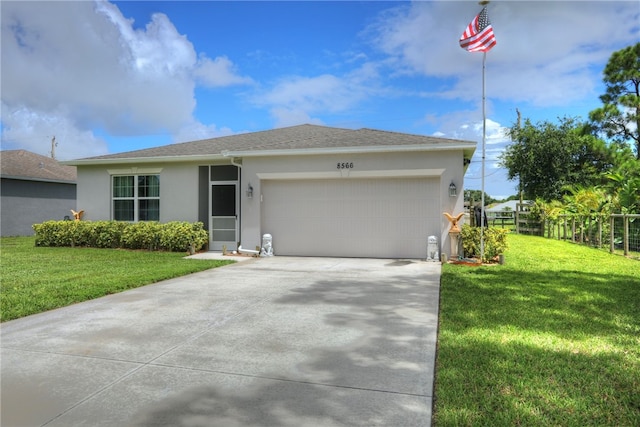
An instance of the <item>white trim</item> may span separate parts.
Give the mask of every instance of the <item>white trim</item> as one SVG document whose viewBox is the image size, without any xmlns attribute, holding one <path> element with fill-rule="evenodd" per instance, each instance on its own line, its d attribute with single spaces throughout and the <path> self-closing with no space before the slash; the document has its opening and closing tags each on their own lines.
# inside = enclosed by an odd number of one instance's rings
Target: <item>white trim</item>
<svg viewBox="0 0 640 427">
<path fill-rule="evenodd" d="M 79 166 L 88 165 L 131 164 L 160 163 L 168 162 L 172 163 L 183 162 L 208 162 L 226 160 L 230 157 L 254 157 L 335 154 L 377 153 L 398 152 L 450 151 L 457 150 L 462 150 L 470 156 L 476 151 L 476 142 L 462 142 L 458 143 L 436 143 L 417 145 L 364 146 L 311 148 L 237 151 L 225 150 L 219 154 L 162 156 L 94 159 L 83 159 L 60 161 L 59 163 L 63 165 Z"/>
<path fill-rule="evenodd" d="M 398 177 L 407 178 L 430 177 L 439 177 L 444 173 L 445 169 L 407 169 L 405 170 L 381 170 L 359 171 L 351 170 L 346 176 L 340 171 L 301 172 L 263 173 L 256 173 L 257 177 L 262 180 L 286 180 L 309 179 L 336 179 L 349 177 L 350 178 L 394 178 Z"/>
<path fill-rule="evenodd" d="M 126 169 L 107 169 L 108 175 L 156 175 L 160 174 L 163 168 L 143 168 L 133 167 Z"/>
<path fill-rule="evenodd" d="M 79 166 L 84 165 L 97 165 L 120 164 L 133 164 L 175 162 L 207 162 L 223 160 L 227 160 L 224 155 L 216 154 L 208 154 L 204 155 L 165 156 L 143 157 L 116 158 L 100 159 L 83 159 L 62 161 L 58 162 L 63 165 Z"/>
<path fill-rule="evenodd" d="M 222 155 L 226 157 L 251 157 L 274 156 L 310 155 L 329 154 L 343 154 L 399 152 L 438 151 L 467 150 L 471 150 L 475 151 L 476 143 L 468 142 L 470 143 L 446 144 L 411 145 L 373 146 L 314 148 L 288 149 L 261 150 L 247 151 L 222 151 Z"/>
</svg>

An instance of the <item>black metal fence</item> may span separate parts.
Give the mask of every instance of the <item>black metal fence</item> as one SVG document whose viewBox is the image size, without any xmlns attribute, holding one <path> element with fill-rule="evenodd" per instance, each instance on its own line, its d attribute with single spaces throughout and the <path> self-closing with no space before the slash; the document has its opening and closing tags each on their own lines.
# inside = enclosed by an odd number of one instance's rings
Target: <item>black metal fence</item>
<svg viewBox="0 0 640 427">
<path fill-rule="evenodd" d="M 563 240 L 599 248 L 608 248 L 611 253 L 618 253 L 640 259 L 640 214 L 615 214 L 607 215 L 593 214 L 589 215 L 563 214 L 554 219 L 539 220 L 529 211 L 515 211 L 515 233 L 536 235 Z"/>
</svg>

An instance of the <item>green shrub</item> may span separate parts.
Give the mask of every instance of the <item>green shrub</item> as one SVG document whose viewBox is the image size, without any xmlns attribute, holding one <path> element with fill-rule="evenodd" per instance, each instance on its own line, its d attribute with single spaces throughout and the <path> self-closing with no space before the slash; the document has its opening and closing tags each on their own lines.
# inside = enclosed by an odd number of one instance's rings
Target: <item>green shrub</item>
<svg viewBox="0 0 640 427">
<path fill-rule="evenodd" d="M 463 254 L 467 257 L 472 257 L 480 254 L 480 227 L 472 227 L 466 224 L 464 224 L 461 228 L 460 238 L 462 239 Z"/>
<path fill-rule="evenodd" d="M 77 235 L 78 231 L 78 227 L 74 223 L 74 221 L 55 221 L 51 220 L 38 224 L 33 225 L 33 228 L 36 233 L 35 246 L 51 246 L 55 247 L 62 246 L 75 246 L 74 235 Z"/>
<path fill-rule="evenodd" d="M 204 230 L 202 221 L 194 223 L 174 221 L 163 225 L 160 235 L 160 247 L 169 251 L 196 251 L 205 246 L 208 241 L 208 232 Z"/>
<path fill-rule="evenodd" d="M 124 248 L 131 249 L 143 249 L 152 251 L 159 249 L 160 233 L 161 228 L 159 223 L 154 221 L 141 221 L 143 222 L 131 223 L 123 230 L 122 237 L 122 243 Z"/>
<path fill-rule="evenodd" d="M 497 228 L 484 228 L 484 247 L 483 262 L 493 261 L 498 255 L 503 254 L 507 247 L 507 238 L 508 230 Z M 480 258 L 481 234 L 481 227 L 472 227 L 465 223 L 462 227 L 460 236 L 462 239 L 462 244 L 465 256 L 469 258 L 475 257 Z"/>
<path fill-rule="evenodd" d="M 99 248 L 118 248 L 123 247 L 122 242 L 122 234 L 129 224 L 125 222 L 117 221 L 97 221 L 93 222 L 85 221 L 91 227 L 90 230 L 91 239 L 88 246 Z"/>
<path fill-rule="evenodd" d="M 53 228 L 57 225 L 58 221 L 47 221 L 39 224 L 35 224 L 31 227 L 35 230 L 35 246 L 54 246 Z"/>
<path fill-rule="evenodd" d="M 36 234 L 35 239 L 35 246 L 63 247 L 85 246 L 99 248 L 117 248 L 154 250 L 181 251 L 197 251 L 206 246 L 209 237 L 201 222 L 194 223 L 175 221 L 163 224 L 156 222 L 145 222 L 131 223 L 119 221 L 47 221 L 40 224 L 34 224 L 33 228 Z"/>
</svg>

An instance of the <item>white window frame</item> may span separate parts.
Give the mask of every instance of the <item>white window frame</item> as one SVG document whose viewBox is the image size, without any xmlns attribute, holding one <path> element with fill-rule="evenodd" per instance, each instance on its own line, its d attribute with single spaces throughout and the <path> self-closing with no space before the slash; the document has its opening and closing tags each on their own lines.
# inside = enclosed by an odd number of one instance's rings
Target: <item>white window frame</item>
<svg viewBox="0 0 640 427">
<path fill-rule="evenodd" d="M 129 200 L 133 201 L 133 220 L 120 220 L 130 222 L 151 221 L 160 221 L 160 188 L 158 188 L 158 196 L 148 197 L 139 197 L 139 177 L 144 176 L 157 176 L 158 180 L 158 186 L 160 186 L 160 173 L 161 169 L 154 169 L 132 168 L 133 169 L 119 170 L 109 170 L 111 194 L 111 218 L 115 220 L 115 201 L 120 200 Z M 133 177 L 133 196 L 125 197 L 114 197 L 114 177 Z M 158 200 L 158 219 L 150 219 L 140 220 L 140 200 Z"/>
</svg>

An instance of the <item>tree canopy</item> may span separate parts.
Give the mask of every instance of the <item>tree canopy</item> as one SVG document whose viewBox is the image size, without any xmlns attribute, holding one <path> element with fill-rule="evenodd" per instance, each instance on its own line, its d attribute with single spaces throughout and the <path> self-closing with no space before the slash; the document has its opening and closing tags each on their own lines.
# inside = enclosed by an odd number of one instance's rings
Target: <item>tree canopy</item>
<svg viewBox="0 0 640 427">
<path fill-rule="evenodd" d="M 481 202 L 482 198 L 482 190 L 470 190 L 468 189 L 464 191 L 464 201 L 472 203 L 479 206 Z M 486 205 L 487 205 L 501 201 L 494 198 L 489 195 L 485 192 L 484 194 L 485 196 L 484 200 Z"/>
<path fill-rule="evenodd" d="M 586 125 L 573 118 L 561 118 L 559 124 L 543 121 L 534 125 L 528 118 L 521 127 L 518 123 L 508 130 L 508 134 L 514 142 L 506 148 L 500 157 L 501 166 L 507 168 L 509 180 L 519 180 L 519 185 L 526 198 L 532 199 L 559 200 L 568 192 L 568 188 L 575 185 L 590 186 L 598 185 L 606 181 L 603 174 L 614 170 L 616 156 L 625 157 L 619 152 L 620 146 L 608 146 L 601 140 L 590 134 Z"/>
<path fill-rule="evenodd" d="M 615 52 L 611 56 L 604 70 L 603 80 L 606 87 L 606 93 L 600 96 L 603 106 L 590 112 L 589 117 L 595 130 L 605 135 L 618 143 L 627 143 L 631 142 L 635 149 L 637 159 L 640 161 L 640 42 Z"/>
</svg>

